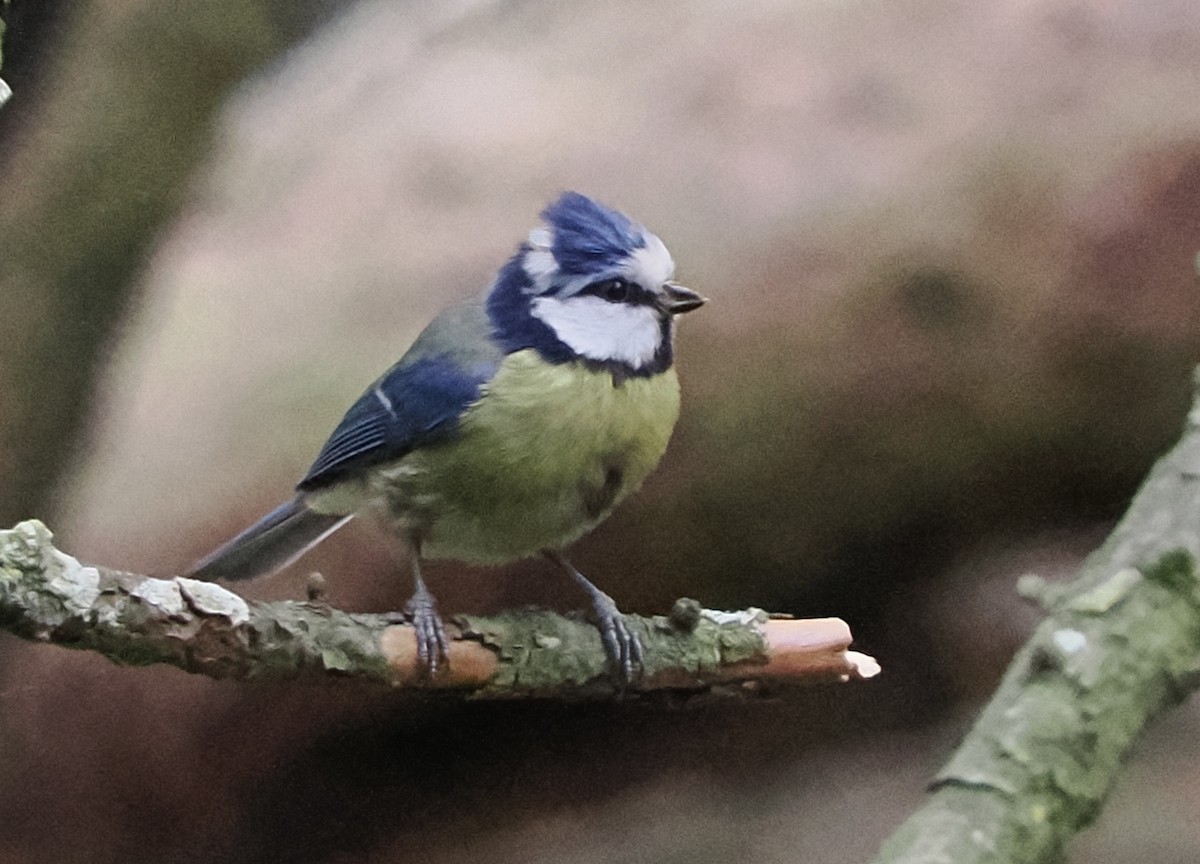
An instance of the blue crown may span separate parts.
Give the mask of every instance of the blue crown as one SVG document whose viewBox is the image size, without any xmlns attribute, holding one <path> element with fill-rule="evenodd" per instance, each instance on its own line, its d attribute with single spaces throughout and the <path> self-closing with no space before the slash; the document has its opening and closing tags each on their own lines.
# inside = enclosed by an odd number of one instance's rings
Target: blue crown
<svg viewBox="0 0 1200 864">
<path fill-rule="evenodd" d="M 552 230 L 552 253 L 560 271 L 566 276 L 577 276 L 609 271 L 618 267 L 637 250 L 645 246 L 644 229 L 619 212 L 608 208 L 577 192 L 565 192 L 560 198 L 545 209 L 541 215 Z"/>
<path fill-rule="evenodd" d="M 633 254 L 647 245 L 647 230 L 620 213 L 575 192 L 566 192 L 541 213 L 546 229 L 535 229 L 499 272 L 488 293 L 486 307 L 493 330 L 493 337 L 507 354 L 533 347 L 546 362 L 557 363 L 579 360 L 580 356 L 557 336 L 551 327 L 531 313 L 532 298 L 548 293 L 567 298 L 598 278 L 619 275 Z M 662 354 L 655 362 L 632 370 L 618 361 L 593 363 L 625 377 L 656 374 L 671 365 L 671 346 L 669 338 L 664 340 Z M 536 256 L 539 260 L 530 268 L 530 258 Z M 665 319 L 663 327 L 670 328 L 670 319 Z M 554 259 L 550 262 L 540 260 L 541 256 Z"/>
</svg>

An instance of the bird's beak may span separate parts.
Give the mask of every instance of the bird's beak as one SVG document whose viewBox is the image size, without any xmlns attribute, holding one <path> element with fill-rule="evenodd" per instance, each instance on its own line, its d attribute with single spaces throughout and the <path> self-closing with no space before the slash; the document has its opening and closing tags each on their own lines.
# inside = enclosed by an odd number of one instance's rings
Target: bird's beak
<svg viewBox="0 0 1200 864">
<path fill-rule="evenodd" d="M 706 298 L 683 286 L 672 282 L 667 282 L 663 285 L 664 291 L 663 308 L 672 315 L 685 313 L 698 308 L 706 302 Z"/>
</svg>

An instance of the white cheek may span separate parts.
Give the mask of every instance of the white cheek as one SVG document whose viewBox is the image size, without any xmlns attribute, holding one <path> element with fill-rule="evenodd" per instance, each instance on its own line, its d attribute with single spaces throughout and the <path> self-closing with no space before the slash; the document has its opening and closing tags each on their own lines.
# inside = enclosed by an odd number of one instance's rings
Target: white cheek
<svg viewBox="0 0 1200 864">
<path fill-rule="evenodd" d="M 577 353 L 587 358 L 600 361 L 619 361 L 636 368 L 646 365 L 652 360 L 659 349 L 662 338 L 661 323 L 655 311 L 648 306 L 611 303 L 595 296 L 578 296 L 569 298 L 537 297 L 531 304 L 532 314 L 548 325 L 559 339 Z"/>
</svg>

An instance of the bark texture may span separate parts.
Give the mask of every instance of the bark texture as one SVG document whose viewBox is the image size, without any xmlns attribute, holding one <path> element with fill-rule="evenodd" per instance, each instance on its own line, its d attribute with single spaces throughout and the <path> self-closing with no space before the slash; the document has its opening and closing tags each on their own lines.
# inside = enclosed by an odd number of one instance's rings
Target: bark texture
<svg viewBox="0 0 1200 864">
<path fill-rule="evenodd" d="M 347 613 L 320 603 L 250 602 L 219 585 L 181 577 L 161 579 L 84 565 L 53 547 L 51 534 L 40 522 L 28 521 L 0 534 L 0 627 L 23 638 L 96 651 L 120 664 L 166 663 L 216 678 L 246 679 L 331 674 L 361 677 L 389 685 L 460 691 L 477 696 L 585 698 L 664 689 L 698 691 L 727 684 L 744 691 L 746 683 L 767 680 L 812 682 L 871 677 L 879 671 L 872 659 L 848 650 L 851 632 L 840 619 L 778 620 L 757 609 L 734 612 L 707 611 L 691 600 L 679 600 L 669 616 L 625 618 L 641 637 L 647 653 L 643 673 L 630 687 L 620 687 L 608 673 L 599 632 L 588 623 L 544 610 L 522 610 L 489 617 L 460 615 L 450 650 L 450 668 L 429 681 L 422 673 L 412 628 L 388 615 Z"/>
</svg>

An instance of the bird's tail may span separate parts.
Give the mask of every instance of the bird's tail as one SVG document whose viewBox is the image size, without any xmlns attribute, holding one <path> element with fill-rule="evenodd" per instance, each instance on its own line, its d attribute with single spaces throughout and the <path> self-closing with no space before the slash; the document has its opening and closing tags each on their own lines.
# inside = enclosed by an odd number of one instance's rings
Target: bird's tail
<svg viewBox="0 0 1200 864">
<path fill-rule="evenodd" d="M 272 573 L 291 563 L 349 520 L 352 516 L 323 515 L 310 510 L 298 496 L 273 510 L 257 522 L 222 545 L 197 563 L 187 575 L 193 578 L 210 581 L 215 579 L 241 580 Z"/>
</svg>

